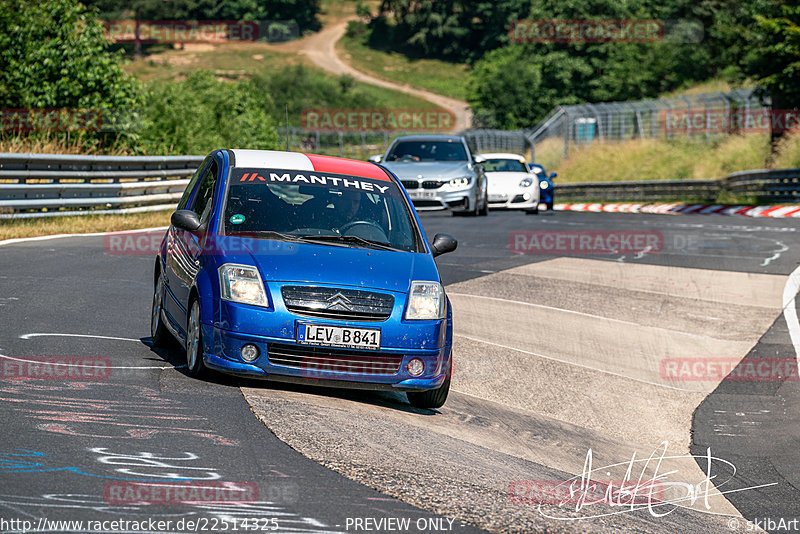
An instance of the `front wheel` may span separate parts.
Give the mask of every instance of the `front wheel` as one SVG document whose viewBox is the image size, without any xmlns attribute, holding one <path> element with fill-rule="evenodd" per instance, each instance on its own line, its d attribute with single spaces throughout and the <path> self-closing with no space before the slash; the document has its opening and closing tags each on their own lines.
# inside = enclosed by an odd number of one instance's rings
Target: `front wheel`
<svg viewBox="0 0 800 534">
<path fill-rule="evenodd" d="M 200 377 L 206 374 L 207 370 L 203 360 L 203 346 L 200 317 L 199 301 L 196 299 L 191 302 L 190 311 L 187 323 L 186 350 L 186 360 L 188 373 L 194 377 Z"/>
<path fill-rule="evenodd" d="M 484 202 L 482 207 L 479 212 L 480 217 L 481 216 L 487 216 L 489 212 L 488 197 L 484 195 Z"/>
<path fill-rule="evenodd" d="M 551 202 L 546 203 L 547 211 L 552 212 L 554 208 L 554 204 L 551 200 Z"/>
<path fill-rule="evenodd" d="M 539 212 L 538 204 L 535 208 L 529 209 L 524 212 L 528 215 L 537 215 Z"/>
<path fill-rule="evenodd" d="M 448 377 L 439 388 L 422 392 L 408 392 L 407 396 L 410 403 L 414 407 L 427 409 L 434 408 L 439 408 L 444 405 L 448 395 L 451 381 L 449 377 Z"/>
</svg>

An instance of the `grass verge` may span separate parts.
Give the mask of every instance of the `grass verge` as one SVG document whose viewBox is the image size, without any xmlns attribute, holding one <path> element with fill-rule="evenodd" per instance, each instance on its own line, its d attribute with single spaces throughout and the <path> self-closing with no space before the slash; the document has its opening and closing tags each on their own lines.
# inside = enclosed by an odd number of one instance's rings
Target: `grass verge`
<svg viewBox="0 0 800 534">
<path fill-rule="evenodd" d="M 0 219 L 0 240 L 60 234 L 106 232 L 165 226 L 169 226 L 172 210 L 164 210 L 144 213 L 112 215 L 96 215 L 53 217 L 38 219 L 18 219 L 14 220 Z"/>
</svg>

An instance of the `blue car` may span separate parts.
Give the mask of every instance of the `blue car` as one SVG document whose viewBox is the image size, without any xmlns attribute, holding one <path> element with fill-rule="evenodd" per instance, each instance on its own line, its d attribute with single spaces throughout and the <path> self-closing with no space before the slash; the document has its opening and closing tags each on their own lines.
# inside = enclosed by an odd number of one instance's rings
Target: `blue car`
<svg viewBox="0 0 800 534">
<path fill-rule="evenodd" d="M 174 337 L 185 350 L 188 374 L 199 377 L 210 369 L 247 377 L 339 387 L 405 391 L 412 406 L 435 409 L 445 403 L 451 382 L 452 312 L 433 257 L 456 249 L 457 241 L 447 234 L 437 234 L 429 245 L 408 196 L 395 176 L 377 164 L 331 157 L 288 152 L 245 150 L 217 150 L 207 156 L 188 184 L 155 261 L 151 330 L 153 345 L 166 346 Z"/>
<path fill-rule="evenodd" d="M 553 180 L 557 175 L 557 173 L 553 172 L 548 175 L 542 165 L 534 163 L 528 163 L 528 168 L 535 173 L 539 179 L 540 191 L 540 203 L 544 203 L 546 206 L 548 211 L 552 211 L 554 204 L 554 187 Z"/>
</svg>

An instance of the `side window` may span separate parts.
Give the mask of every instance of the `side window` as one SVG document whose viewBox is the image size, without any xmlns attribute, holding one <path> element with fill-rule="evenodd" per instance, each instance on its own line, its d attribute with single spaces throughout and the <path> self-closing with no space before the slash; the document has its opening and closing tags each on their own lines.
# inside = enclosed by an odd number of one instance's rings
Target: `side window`
<svg viewBox="0 0 800 534">
<path fill-rule="evenodd" d="M 182 196 L 178 205 L 177 209 L 186 209 L 193 191 L 198 181 L 203 175 L 203 171 L 206 167 L 211 157 L 209 154 L 202 162 L 193 175 Z"/>
<path fill-rule="evenodd" d="M 216 182 L 217 166 L 217 162 L 212 162 L 203 174 L 193 205 L 192 209 L 199 217 L 202 223 L 207 221 L 212 209 L 212 199 Z"/>
</svg>

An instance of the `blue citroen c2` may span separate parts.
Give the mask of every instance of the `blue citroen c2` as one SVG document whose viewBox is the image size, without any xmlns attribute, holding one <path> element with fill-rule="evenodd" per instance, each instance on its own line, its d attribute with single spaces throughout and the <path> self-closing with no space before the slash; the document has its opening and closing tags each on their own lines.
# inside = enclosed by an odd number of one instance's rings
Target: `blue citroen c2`
<svg viewBox="0 0 800 534">
<path fill-rule="evenodd" d="M 456 249 L 454 237 L 440 233 L 428 244 L 415 210 L 396 177 L 380 165 L 338 158 L 287 152 L 244 150 L 216 150 L 206 157 L 188 184 L 156 257 L 151 322 L 152 343 L 163 347 L 174 337 L 185 348 L 188 373 L 197 377 L 210 369 L 242 376 L 341 387 L 404 391 L 413 406 L 431 408 L 443 406 L 449 390 L 451 373 L 452 313 L 433 257 Z"/>
</svg>

